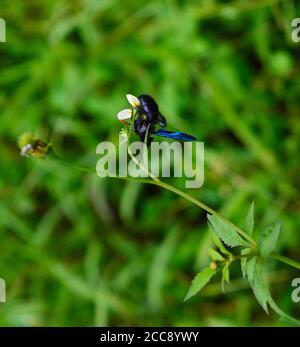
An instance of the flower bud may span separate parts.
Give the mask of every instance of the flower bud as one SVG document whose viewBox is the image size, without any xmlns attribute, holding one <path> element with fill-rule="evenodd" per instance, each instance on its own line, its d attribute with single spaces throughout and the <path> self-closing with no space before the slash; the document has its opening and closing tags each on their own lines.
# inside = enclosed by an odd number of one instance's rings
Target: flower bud
<svg viewBox="0 0 300 347">
<path fill-rule="evenodd" d="M 209 266 L 211 268 L 209 269 L 216 270 L 217 268 L 217 263 L 215 262 L 211 262 Z"/>
<path fill-rule="evenodd" d="M 19 137 L 18 142 L 18 146 L 21 150 L 20 154 L 23 156 L 28 157 L 33 157 L 42 159 L 45 158 L 49 157 L 53 152 L 52 148 L 50 143 L 46 143 L 39 139 L 34 138 L 34 136 L 30 133 L 24 133 Z"/>
</svg>

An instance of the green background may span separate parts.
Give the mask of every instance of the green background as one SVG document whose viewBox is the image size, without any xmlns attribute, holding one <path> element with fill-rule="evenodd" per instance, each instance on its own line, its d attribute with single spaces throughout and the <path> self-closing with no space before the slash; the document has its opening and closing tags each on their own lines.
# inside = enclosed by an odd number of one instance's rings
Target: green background
<svg viewBox="0 0 300 347">
<path fill-rule="evenodd" d="M 299 63 L 300 43 L 291 42 L 291 19 L 300 16 L 300 6 L 291 0 L 233 1 L 146 1 L 130 0 L 32 1 L 1 0 L 0 15 L 7 22 L 7 43 L 0 43 L 0 196 L 0 276 L 7 281 L 7 302 L 0 305 L 0 326 L 85 326 L 96 325 L 237 326 L 282 325 L 275 314 L 266 315 L 255 299 L 237 264 L 231 270 L 231 282 L 223 295 L 219 278 L 215 278 L 202 292 L 185 303 L 183 299 L 195 274 L 210 262 L 206 250 L 211 245 L 205 212 L 170 192 L 154 187 L 80 172 L 50 161 L 26 159 L 20 156 L 16 143 L 19 134 L 30 131 L 43 140 L 51 140 L 60 154 L 69 161 L 94 168 L 98 159 L 95 150 L 98 143 L 105 140 L 117 142 L 121 125 L 116 118 L 117 111 L 127 107 L 126 92 L 136 95 L 147 93 L 155 97 L 168 121 L 168 129 L 176 129 L 196 135 L 198 139 L 205 142 L 205 184 L 201 189 L 190 189 L 190 194 L 211 206 L 242 227 L 251 200 L 256 202 L 256 234 L 269 223 L 279 220 L 283 223 L 277 251 L 299 261 L 300 204 L 299 199 L 300 100 Z M 291 281 L 300 274 L 286 265 L 271 260 L 267 272 L 272 294 L 280 307 L 295 317 L 300 317 L 300 307 L 291 300 Z M 170 179 L 171 184 L 182 187 L 182 179 Z"/>
</svg>

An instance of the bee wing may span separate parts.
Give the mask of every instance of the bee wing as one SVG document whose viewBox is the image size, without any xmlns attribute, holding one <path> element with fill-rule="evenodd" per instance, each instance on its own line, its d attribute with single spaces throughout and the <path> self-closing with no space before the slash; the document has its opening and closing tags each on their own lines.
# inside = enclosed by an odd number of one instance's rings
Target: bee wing
<svg viewBox="0 0 300 347">
<path fill-rule="evenodd" d="M 155 134 L 158 136 L 174 139 L 180 140 L 183 141 L 195 141 L 196 139 L 195 137 L 178 131 L 176 132 L 172 132 L 167 130 L 159 129 Z"/>
</svg>

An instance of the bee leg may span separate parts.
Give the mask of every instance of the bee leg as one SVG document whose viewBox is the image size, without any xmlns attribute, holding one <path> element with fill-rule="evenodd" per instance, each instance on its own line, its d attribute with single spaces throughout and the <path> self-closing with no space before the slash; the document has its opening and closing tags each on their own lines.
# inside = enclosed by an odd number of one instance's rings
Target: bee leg
<svg viewBox="0 0 300 347">
<path fill-rule="evenodd" d="M 159 114 L 158 120 L 159 124 L 161 127 L 165 127 L 167 124 L 165 117 L 161 114 Z"/>
</svg>

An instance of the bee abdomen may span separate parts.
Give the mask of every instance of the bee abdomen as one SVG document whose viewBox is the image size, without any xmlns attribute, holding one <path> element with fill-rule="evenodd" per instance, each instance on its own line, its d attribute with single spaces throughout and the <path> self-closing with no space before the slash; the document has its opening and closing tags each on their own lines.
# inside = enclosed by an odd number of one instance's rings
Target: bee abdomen
<svg viewBox="0 0 300 347">
<path fill-rule="evenodd" d="M 143 109 L 146 114 L 150 116 L 157 116 L 160 114 L 158 106 L 154 99 L 151 96 L 147 95 L 140 95 L 138 98 L 140 101 Z"/>
</svg>

